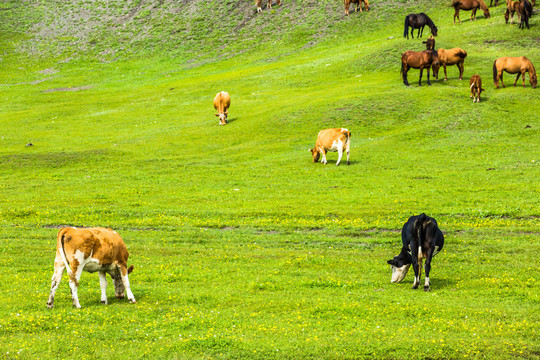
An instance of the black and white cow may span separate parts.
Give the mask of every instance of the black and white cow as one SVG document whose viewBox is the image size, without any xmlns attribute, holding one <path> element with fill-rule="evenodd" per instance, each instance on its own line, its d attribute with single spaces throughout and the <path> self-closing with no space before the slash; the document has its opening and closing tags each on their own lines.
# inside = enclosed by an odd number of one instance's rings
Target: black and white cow
<svg viewBox="0 0 540 360">
<path fill-rule="evenodd" d="M 420 281 L 422 262 L 425 258 L 425 280 L 424 291 L 430 291 L 430 285 L 429 276 L 431 268 L 431 261 L 433 257 L 442 250 L 444 243 L 444 235 L 438 227 L 436 220 L 422 213 L 423 214 L 410 217 L 401 230 L 403 246 L 399 255 L 386 262 L 392 266 L 392 283 L 400 283 L 405 277 L 412 263 L 415 274 L 413 289 L 417 289 L 419 285 Z"/>
</svg>

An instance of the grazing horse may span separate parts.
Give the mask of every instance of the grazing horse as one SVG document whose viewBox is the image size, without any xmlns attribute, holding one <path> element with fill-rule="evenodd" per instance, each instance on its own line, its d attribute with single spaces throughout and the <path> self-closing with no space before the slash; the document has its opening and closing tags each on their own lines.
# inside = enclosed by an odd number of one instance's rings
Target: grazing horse
<svg viewBox="0 0 540 360">
<path fill-rule="evenodd" d="M 520 20 L 520 28 L 524 28 L 524 22 L 529 29 L 528 21 L 532 14 L 532 7 L 531 3 L 527 0 L 515 1 L 510 0 L 506 0 L 507 8 L 505 14 L 505 21 L 507 24 L 510 17 L 511 19 L 511 24 L 513 24 L 514 15 L 517 11 L 518 17 Z"/>
<path fill-rule="evenodd" d="M 455 8 L 454 21 L 454 25 L 456 17 L 461 24 L 459 14 L 460 10 L 472 10 L 471 15 L 471 21 L 476 19 L 476 12 L 478 8 L 482 9 L 486 18 L 490 17 L 489 9 L 488 8 L 483 0 L 453 0 L 451 6 Z"/>
<path fill-rule="evenodd" d="M 424 69 L 427 69 L 427 84 L 431 86 L 430 79 L 430 70 L 431 66 L 439 66 L 438 54 L 436 50 L 426 50 L 419 52 L 409 50 L 402 54 L 401 59 L 402 66 L 401 67 L 401 74 L 403 81 L 406 86 L 410 86 L 407 79 L 407 73 L 410 68 L 420 69 L 419 86 L 421 86 L 421 80 Z"/>
<path fill-rule="evenodd" d="M 422 260 L 426 260 L 424 268 L 425 272 L 425 278 L 424 291 L 430 291 L 430 278 L 431 264 L 433 257 L 443 249 L 444 243 L 444 235 L 438 227 L 436 220 L 423 213 L 420 215 L 410 217 L 403 227 L 401 232 L 402 240 L 402 248 L 400 254 L 387 262 L 392 268 L 392 274 L 391 283 L 398 283 L 402 281 L 406 275 L 412 262 L 415 276 L 412 288 L 417 289 L 420 283 Z"/>
<path fill-rule="evenodd" d="M 497 89 L 499 88 L 499 79 L 504 89 L 505 86 L 503 82 L 503 72 L 505 71 L 511 74 L 518 74 L 516 79 L 513 86 L 515 86 L 521 75 L 522 77 L 523 85 L 525 88 L 525 73 L 528 72 L 532 88 L 536 88 L 537 82 L 537 75 L 534 66 L 528 58 L 522 56 L 520 57 L 502 57 L 495 60 L 493 66 L 493 77 L 494 83 Z"/>
<path fill-rule="evenodd" d="M 262 12 L 262 0 L 255 0 L 255 3 L 257 7 L 257 13 Z M 272 0 L 268 0 L 268 4 L 267 8 L 271 8 L 272 6 Z M 281 5 L 281 0 L 277 0 L 277 3 L 280 7 Z"/>
<path fill-rule="evenodd" d="M 482 91 L 486 91 L 482 87 L 482 81 L 480 77 L 480 76 L 475 74 L 471 77 L 470 82 L 470 87 L 471 93 L 470 98 L 473 98 L 473 102 L 480 102 L 480 96 Z"/>
<path fill-rule="evenodd" d="M 425 41 L 421 43 L 426 44 L 426 50 L 434 50 L 435 46 L 435 40 L 433 36 L 434 35 L 430 35 L 430 37 Z"/>
<path fill-rule="evenodd" d="M 351 2 L 352 3 L 358 4 L 355 7 L 355 12 L 357 12 L 359 8 L 360 12 L 362 12 L 362 3 L 364 3 L 365 10 L 368 11 L 369 11 L 369 1 L 367 0 L 344 0 L 345 11 L 345 15 L 348 16 L 349 14 L 349 10 Z"/>
<path fill-rule="evenodd" d="M 439 66 L 433 66 L 433 75 L 438 81 L 438 74 L 440 66 L 442 65 L 444 69 L 445 76 L 444 80 L 448 81 L 446 67 L 448 65 L 457 65 L 459 72 L 459 80 L 463 80 L 464 65 L 464 61 L 467 56 L 466 51 L 460 48 L 454 48 L 449 50 L 442 49 L 438 49 L 437 52 L 438 52 Z"/>
<path fill-rule="evenodd" d="M 519 28 L 524 29 L 525 25 L 526 25 L 529 30 L 529 19 L 532 15 L 532 11 L 533 11 L 531 3 L 527 0 L 521 0 L 518 7 L 517 12 L 518 10 L 518 14 L 521 18 L 521 21 L 519 27 Z"/>
<path fill-rule="evenodd" d="M 405 20 L 404 31 L 404 37 L 409 38 L 408 31 L 409 25 L 411 28 L 411 37 L 414 38 L 413 33 L 414 29 L 418 29 L 417 33 L 417 37 L 421 37 L 423 32 L 424 27 L 427 25 L 430 27 L 431 33 L 436 37 L 438 29 L 433 22 L 425 13 L 415 14 L 414 13 L 406 16 Z"/>
<path fill-rule="evenodd" d="M 504 16 L 505 18 L 505 23 L 508 23 L 509 18 L 511 20 L 511 24 L 513 24 L 514 16 L 515 12 L 518 12 L 518 17 L 522 17 L 519 11 L 518 10 L 520 3 L 520 1 L 518 1 L 506 0 L 506 2 L 507 8 Z M 521 18 L 520 21 L 521 23 Z"/>
</svg>

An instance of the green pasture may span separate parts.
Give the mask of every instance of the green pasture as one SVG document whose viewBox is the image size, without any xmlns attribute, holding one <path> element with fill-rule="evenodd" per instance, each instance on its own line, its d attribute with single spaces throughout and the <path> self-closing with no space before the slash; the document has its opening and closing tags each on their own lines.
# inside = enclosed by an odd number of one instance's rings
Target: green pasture
<svg viewBox="0 0 540 360">
<path fill-rule="evenodd" d="M 540 68 L 539 15 L 532 16 L 529 31 L 505 24 L 502 5 L 490 9 L 492 18 L 469 21 L 469 12 L 461 12 L 462 25 L 453 25 L 448 1 L 371 1 L 372 11 L 344 17 L 342 1 L 282 0 L 283 5 L 256 15 L 253 1 L 46 1 L 0 0 L 0 196 L 0 359 L 138 358 L 148 359 L 540 359 L 540 185 L 539 89 L 532 89 L 527 75 L 526 87 L 511 87 L 516 76 L 505 74 L 506 89 L 493 89 L 492 62 L 499 56 L 526 56 Z M 101 305 L 98 276 L 84 272 L 78 294 L 83 309 L 72 308 L 67 275 L 58 289 L 54 310 L 46 309 L 58 229 L 64 226 L 108 226 L 118 231 L 126 241 L 135 270 L 129 278 L 137 304 L 115 299 L 111 281 L 108 290 L 110 306 Z M 400 253 L 400 229 L 409 216 L 423 212 L 436 218 L 445 235 L 445 248 L 433 261 L 430 292 L 411 289 L 413 276 L 409 274 L 401 284 L 391 284 L 387 260 Z M 466 49 L 465 78 L 459 82 L 457 66 L 448 67 L 449 80 L 418 84 L 418 70 L 409 71 L 410 88 L 400 81 L 400 54 L 407 50 L 423 50 L 421 39 L 403 39 L 403 18 L 410 12 L 426 12 L 440 28 L 436 47 Z M 343 126 L 351 131 L 351 165 L 335 166 L 337 153 L 328 154 L 328 165 L 314 164 L 308 151 L 314 144 L 319 129 Z M 221 89 L 231 93 L 230 124 L 219 127 L 211 101 Z M 469 97 L 469 77 L 475 73 L 483 78 L 482 102 L 475 104 Z"/>
</svg>

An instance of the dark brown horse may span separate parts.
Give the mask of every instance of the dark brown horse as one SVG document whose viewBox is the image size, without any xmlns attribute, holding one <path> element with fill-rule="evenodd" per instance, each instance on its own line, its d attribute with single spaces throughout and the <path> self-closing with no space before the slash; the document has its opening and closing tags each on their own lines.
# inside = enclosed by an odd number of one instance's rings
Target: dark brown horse
<svg viewBox="0 0 540 360">
<path fill-rule="evenodd" d="M 419 14 L 411 14 L 407 15 L 405 19 L 404 32 L 404 37 L 409 38 L 408 33 L 408 29 L 410 25 L 411 29 L 411 37 L 414 38 L 413 33 L 414 29 L 418 29 L 417 33 L 417 37 L 421 37 L 423 32 L 424 27 L 427 25 L 430 27 L 431 33 L 436 37 L 438 29 L 430 18 L 424 13 Z"/>
<path fill-rule="evenodd" d="M 529 74 L 530 82 L 533 88 L 536 88 L 537 82 L 537 77 L 535 69 L 533 65 L 529 59 L 523 56 L 521 57 L 503 57 L 496 59 L 493 65 L 493 78 L 496 88 L 499 88 L 499 79 L 504 89 L 505 86 L 503 82 L 503 72 L 505 71 L 511 74 L 518 74 L 516 79 L 513 86 L 515 86 L 521 75 L 522 77 L 523 85 L 525 88 L 525 73 L 528 72 Z"/>
<path fill-rule="evenodd" d="M 431 86 L 430 79 L 430 70 L 431 66 L 438 66 L 439 64 L 438 56 L 437 51 L 431 50 L 426 50 L 419 52 L 409 50 L 402 54 L 401 59 L 402 66 L 401 67 L 401 74 L 403 81 L 406 86 L 410 86 L 407 79 L 407 73 L 410 68 L 420 69 L 419 86 L 421 86 L 421 80 L 424 69 L 427 69 L 427 84 Z"/>
<path fill-rule="evenodd" d="M 465 10 L 467 11 L 472 10 L 471 15 L 471 20 L 476 20 L 476 12 L 478 8 L 482 9 L 486 18 L 490 17 L 489 9 L 488 8 L 483 0 L 453 0 L 451 6 L 455 8 L 454 21 L 454 25 L 456 17 L 461 24 L 459 14 L 460 10 Z"/>
<path fill-rule="evenodd" d="M 368 11 L 369 11 L 369 1 L 367 0 L 344 0 L 345 11 L 345 15 L 348 16 L 349 14 L 349 10 L 351 2 L 356 4 L 355 8 L 355 12 L 359 11 L 357 10 L 359 9 L 361 13 L 362 11 L 362 3 L 364 3 L 365 10 Z"/>
</svg>

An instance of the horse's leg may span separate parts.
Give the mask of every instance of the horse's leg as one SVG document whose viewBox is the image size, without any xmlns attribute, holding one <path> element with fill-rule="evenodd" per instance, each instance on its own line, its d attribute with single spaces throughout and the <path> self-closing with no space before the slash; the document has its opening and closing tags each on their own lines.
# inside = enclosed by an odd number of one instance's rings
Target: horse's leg
<svg viewBox="0 0 540 360">
<path fill-rule="evenodd" d="M 500 75 L 498 75 L 498 79 L 500 79 L 500 83 L 501 83 L 503 88 L 505 88 L 505 86 L 503 80 L 503 76 L 504 70 L 501 70 L 500 73 Z"/>
<path fill-rule="evenodd" d="M 420 33 L 419 37 L 422 37 L 423 33 L 423 30 L 425 26 L 426 25 L 422 26 L 419 30 L 419 35 Z"/>
<path fill-rule="evenodd" d="M 405 85 L 408 86 L 409 86 L 408 79 L 407 80 L 407 75 L 409 68 L 410 67 L 406 64 L 402 64 L 403 72 L 403 80 Z"/>
<path fill-rule="evenodd" d="M 459 10 L 456 6 L 455 10 L 454 19 L 453 21 L 455 25 L 456 16 L 457 17 L 459 22 L 460 22 L 459 19 Z"/>
<path fill-rule="evenodd" d="M 521 72 L 518 72 L 517 77 L 513 85 L 515 87 L 517 83 L 517 82 L 522 74 Z"/>
<path fill-rule="evenodd" d="M 463 60 L 461 61 L 457 64 L 457 65 L 460 72 L 459 80 L 462 80 L 463 79 L 464 67 L 464 60 Z"/>
<path fill-rule="evenodd" d="M 428 66 L 427 69 L 427 84 L 430 86 L 431 85 L 430 80 L 430 74 L 431 66 Z"/>
<path fill-rule="evenodd" d="M 421 81 L 423 73 L 423 66 L 420 66 L 420 71 L 419 82 L 419 86 L 421 86 Z"/>
<path fill-rule="evenodd" d="M 476 20 L 476 8 L 474 9 L 472 9 L 470 19 L 471 21 Z M 474 16 L 474 20 L 473 18 Z"/>
<path fill-rule="evenodd" d="M 449 80 L 447 78 L 447 73 L 446 64 L 443 64 L 445 76 L 444 81 L 445 81 Z"/>
</svg>

